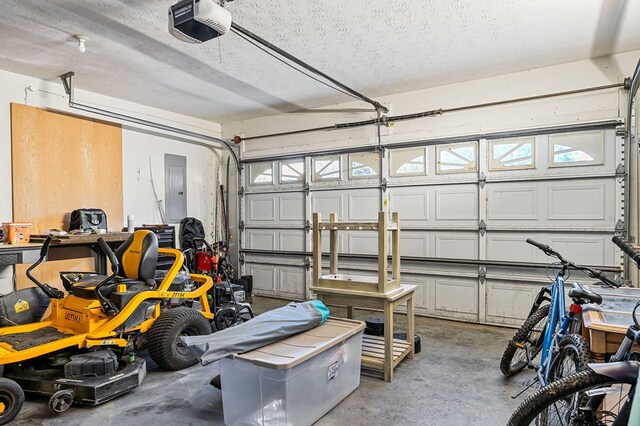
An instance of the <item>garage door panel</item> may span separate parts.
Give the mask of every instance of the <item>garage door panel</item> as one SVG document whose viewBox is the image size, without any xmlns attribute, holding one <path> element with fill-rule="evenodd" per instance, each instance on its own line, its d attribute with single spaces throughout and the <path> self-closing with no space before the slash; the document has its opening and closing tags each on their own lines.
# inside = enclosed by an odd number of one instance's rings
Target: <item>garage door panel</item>
<svg viewBox="0 0 640 426">
<path fill-rule="evenodd" d="M 346 236 L 345 232 L 338 232 L 338 253 L 346 253 L 348 252 L 347 248 L 346 241 L 347 236 Z M 322 232 L 321 236 L 322 242 L 322 253 L 328 253 L 330 246 L 330 239 L 329 232 Z"/>
<path fill-rule="evenodd" d="M 487 216 L 489 220 L 498 220 L 502 219 L 513 220 L 535 220 L 537 210 L 538 188 L 531 186 L 525 186 L 511 187 L 505 186 L 496 188 L 493 184 L 488 187 L 488 195 Z"/>
<path fill-rule="evenodd" d="M 290 193 L 288 194 L 278 194 L 279 208 L 279 219 L 281 222 L 292 223 L 303 223 L 305 219 L 304 212 L 304 195 L 301 193 Z"/>
<path fill-rule="evenodd" d="M 246 234 L 249 244 L 249 248 L 257 250 L 277 250 L 276 239 L 276 231 L 270 230 L 247 230 Z"/>
<path fill-rule="evenodd" d="M 304 296 L 306 289 L 306 272 L 304 268 L 288 267 L 278 267 L 278 281 L 277 286 L 278 292 L 289 295 Z"/>
<path fill-rule="evenodd" d="M 348 214 L 347 221 L 377 221 L 378 215 L 380 208 L 380 194 L 378 189 L 367 189 L 354 192 L 349 191 L 348 196 Z"/>
<path fill-rule="evenodd" d="M 365 254 L 378 255 L 378 238 L 377 233 L 364 231 L 362 232 L 347 232 L 348 249 L 348 253 L 355 254 Z"/>
<path fill-rule="evenodd" d="M 552 184 L 549 188 L 549 220 L 576 220 L 581 221 L 588 220 L 603 221 L 606 219 L 605 214 L 605 206 L 607 202 L 613 203 L 613 181 L 610 181 L 608 186 L 604 180 L 600 182 L 587 184 Z M 605 197 L 610 193 L 612 197 Z"/>
<path fill-rule="evenodd" d="M 520 325 L 526 319 L 534 299 L 542 285 L 530 285 L 519 282 L 513 282 L 488 279 L 485 284 L 486 292 L 486 309 L 487 321 L 507 325 Z"/>
<path fill-rule="evenodd" d="M 323 221 L 329 220 L 330 214 L 336 212 L 338 216 L 338 220 L 345 220 L 344 203 L 344 193 L 324 192 L 314 192 L 312 195 L 312 208 L 313 212 L 320 213 Z"/>
<path fill-rule="evenodd" d="M 435 312 L 461 313 L 478 315 L 478 284 L 477 280 L 462 278 L 451 279 L 438 277 L 434 279 L 434 292 Z"/>
<path fill-rule="evenodd" d="M 433 192 L 433 187 L 415 186 L 413 187 L 392 188 L 389 190 L 390 210 L 399 213 L 402 225 L 422 225 L 431 220 L 430 208 L 431 202 L 430 202 Z"/>
<path fill-rule="evenodd" d="M 492 182 L 487 185 L 487 226 L 527 226 L 536 228 L 555 227 L 583 227 L 592 228 L 613 227 L 618 207 L 615 202 L 616 179 L 586 178 L 581 180 L 557 180 L 530 182 Z"/>
<path fill-rule="evenodd" d="M 598 233 L 566 233 L 551 232 L 547 233 L 531 232 L 506 232 L 488 231 L 487 236 L 487 259 L 501 261 L 547 263 L 551 263 L 552 259 L 539 250 L 526 242 L 527 237 L 544 244 L 547 244 L 576 263 L 588 265 L 616 265 L 614 244 L 610 242 L 611 234 L 606 232 Z"/>
<path fill-rule="evenodd" d="M 248 223 L 259 222 L 274 222 L 277 220 L 276 215 L 276 199 L 270 194 L 247 194 L 248 215 L 247 213 Z"/>
<path fill-rule="evenodd" d="M 279 250 L 286 251 L 305 251 L 305 231 L 301 230 L 282 230 L 278 232 Z"/>
<path fill-rule="evenodd" d="M 400 233 L 400 252 L 401 256 L 424 257 L 432 257 L 432 252 L 429 248 L 430 234 L 429 232 L 413 231 L 405 231 Z"/>
<path fill-rule="evenodd" d="M 450 258 L 477 259 L 478 255 L 478 232 L 472 232 L 466 233 L 460 232 L 455 233 L 434 233 L 435 245 L 435 257 Z"/>
<path fill-rule="evenodd" d="M 615 263 L 614 258 L 615 250 L 614 245 L 610 240 L 611 234 L 604 235 L 582 236 L 567 236 L 553 235 L 548 238 L 549 245 L 562 254 L 564 254 L 575 262 L 580 264 L 599 265 L 610 265 Z"/>
<path fill-rule="evenodd" d="M 255 294 L 264 294 L 268 295 L 275 294 L 277 289 L 276 280 L 276 268 L 270 265 L 254 264 L 249 263 L 245 265 L 246 270 L 248 275 L 253 275 L 254 289 Z"/>
<path fill-rule="evenodd" d="M 445 222 L 453 223 L 458 222 L 472 222 L 476 223 L 478 220 L 478 191 L 476 185 L 452 185 L 452 186 L 435 187 L 435 220 L 440 223 Z"/>
</svg>

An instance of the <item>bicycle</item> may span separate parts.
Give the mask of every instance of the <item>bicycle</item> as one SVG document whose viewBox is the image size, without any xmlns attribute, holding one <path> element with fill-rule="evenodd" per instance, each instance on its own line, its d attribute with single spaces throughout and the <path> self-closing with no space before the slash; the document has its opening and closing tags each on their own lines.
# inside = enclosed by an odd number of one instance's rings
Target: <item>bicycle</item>
<svg viewBox="0 0 640 426">
<path fill-rule="evenodd" d="M 567 313 L 565 309 L 565 278 L 570 270 L 579 270 L 611 286 L 619 287 L 618 283 L 608 278 L 601 271 L 576 264 L 566 259 L 559 253 L 548 246 L 529 239 L 525 241 L 543 251 L 546 255 L 557 258 L 561 266 L 550 286 L 542 288 L 536 298 L 527 319 L 509 343 L 502 357 L 500 365 L 501 372 L 508 377 L 516 374 L 527 366 L 536 370 L 537 380 L 541 387 L 577 371 L 581 371 L 592 361 L 588 343 L 580 334 L 581 320 L 579 314 L 586 303 L 601 303 L 602 297 L 574 282 L 568 294 L 573 301 Z M 541 352 L 540 364 L 536 367 L 532 361 Z"/>
<path fill-rule="evenodd" d="M 640 408 L 640 392 L 636 394 L 640 365 L 640 354 L 632 351 L 633 343 L 640 344 L 640 325 L 637 315 L 640 304 L 639 300 L 633 309 L 632 316 L 633 324 L 628 327 L 625 337 L 615 354 L 611 356 L 608 363 L 589 364 L 586 370 L 566 377 L 539 390 L 524 401 L 515 411 L 508 422 L 508 426 L 522 426 L 531 424 L 542 425 L 580 425 L 584 426 L 627 425 L 637 425 L 638 408 Z M 640 252 L 616 235 L 612 241 L 619 247 L 639 266 Z"/>
</svg>

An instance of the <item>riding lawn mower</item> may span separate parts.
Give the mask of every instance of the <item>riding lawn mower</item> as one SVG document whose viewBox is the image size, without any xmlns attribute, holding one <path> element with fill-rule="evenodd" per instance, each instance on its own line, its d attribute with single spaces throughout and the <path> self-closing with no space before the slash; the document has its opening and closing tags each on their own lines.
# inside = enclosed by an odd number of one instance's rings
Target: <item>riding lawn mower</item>
<svg viewBox="0 0 640 426">
<path fill-rule="evenodd" d="M 112 274 L 108 276 L 82 272 L 60 272 L 66 293 L 36 279 L 31 273 L 46 257 L 52 237 L 47 238 L 40 253 L 40 259 L 28 269 L 27 275 L 51 301 L 42 321 L 0 328 L 0 425 L 10 422 L 21 411 L 25 392 L 49 396 L 49 408 L 55 412 L 66 411 L 72 404 L 97 405 L 130 391 L 141 384 L 146 374 L 146 362 L 134 353 L 147 348 L 150 356 L 161 368 L 179 370 L 196 364 L 198 360 L 178 337 L 210 334 L 213 316 L 207 296 L 214 284 L 210 276 L 189 273 L 188 287 L 180 287 L 180 280 L 173 282 L 183 265 L 184 257 L 179 250 L 158 247 L 157 236 L 146 229 L 134 232 L 114 253 L 102 238 L 97 241 L 112 263 Z M 173 265 L 161 280 L 155 280 L 158 253 L 174 257 Z"/>
</svg>

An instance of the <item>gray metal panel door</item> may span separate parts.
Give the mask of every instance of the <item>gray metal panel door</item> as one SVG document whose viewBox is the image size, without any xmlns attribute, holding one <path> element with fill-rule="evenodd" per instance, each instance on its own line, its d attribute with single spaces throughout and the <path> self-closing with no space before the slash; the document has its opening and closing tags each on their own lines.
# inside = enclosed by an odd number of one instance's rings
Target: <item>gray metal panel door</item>
<svg viewBox="0 0 640 426">
<path fill-rule="evenodd" d="M 183 218 L 187 216 L 187 200 L 186 177 L 186 157 L 169 154 L 165 154 L 165 202 L 166 216 L 165 220 L 170 223 L 177 223 Z"/>
</svg>

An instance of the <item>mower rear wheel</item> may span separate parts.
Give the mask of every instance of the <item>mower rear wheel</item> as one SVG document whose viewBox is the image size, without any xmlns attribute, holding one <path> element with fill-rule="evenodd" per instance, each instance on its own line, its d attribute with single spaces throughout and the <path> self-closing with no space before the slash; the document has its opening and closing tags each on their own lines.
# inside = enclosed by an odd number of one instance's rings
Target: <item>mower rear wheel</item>
<svg viewBox="0 0 640 426">
<path fill-rule="evenodd" d="M 12 421 L 19 413 L 24 403 L 24 393 L 21 387 L 13 380 L 5 378 L 0 378 L 0 425 L 6 424 Z"/>
<path fill-rule="evenodd" d="M 150 357 L 161 367 L 171 370 L 180 370 L 196 364 L 199 360 L 180 339 L 181 336 L 207 335 L 211 333 L 211 327 L 209 322 L 201 313 L 196 310 L 184 307 L 179 307 L 163 312 L 154 323 L 149 331 L 147 344 Z"/>
</svg>

